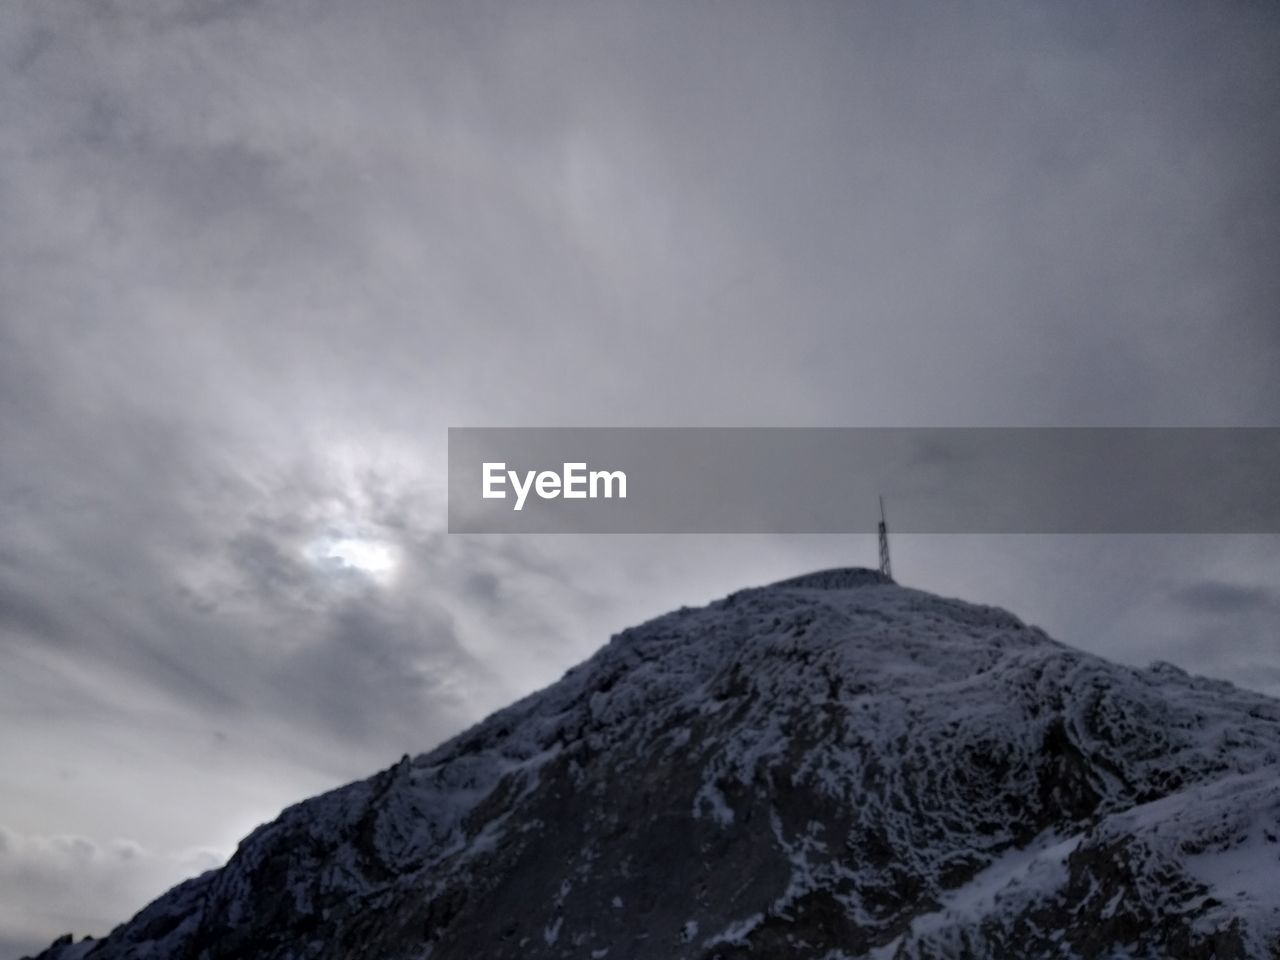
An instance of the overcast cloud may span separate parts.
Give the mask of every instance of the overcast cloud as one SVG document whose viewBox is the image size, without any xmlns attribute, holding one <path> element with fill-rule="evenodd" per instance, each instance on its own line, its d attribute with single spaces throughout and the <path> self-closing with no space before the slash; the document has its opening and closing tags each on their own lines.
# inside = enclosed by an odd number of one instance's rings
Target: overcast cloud
<svg viewBox="0 0 1280 960">
<path fill-rule="evenodd" d="M 100 935 L 170 884 L 226 857 L 240 837 L 288 803 L 431 747 L 488 711 L 548 682 L 637 618 L 817 566 L 874 561 L 867 537 L 458 537 L 444 533 L 445 428 L 452 425 L 1280 425 L 1280 12 L 1274 4 L 498 3 L 8 0 L 0 13 L 0 955 L 18 955 L 67 930 Z M 1280 546 L 1268 537 L 907 537 L 895 542 L 895 569 L 908 584 L 1006 606 L 1069 642 L 1131 663 L 1162 659 L 1280 693 Z"/>
</svg>

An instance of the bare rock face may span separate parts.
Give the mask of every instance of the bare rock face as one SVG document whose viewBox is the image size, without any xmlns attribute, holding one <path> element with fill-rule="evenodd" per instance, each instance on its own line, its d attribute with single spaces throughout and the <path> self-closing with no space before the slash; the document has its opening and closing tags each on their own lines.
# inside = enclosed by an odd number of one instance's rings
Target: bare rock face
<svg viewBox="0 0 1280 960">
<path fill-rule="evenodd" d="M 54 944 L 42 960 L 243 960 L 440 960 L 841 958 L 1253 958 L 1280 957 L 1280 703 L 1162 665 L 1138 671 L 1071 650 L 1005 612 L 904 589 L 869 571 L 836 569 L 737 593 L 701 609 L 683 609 L 624 632 L 553 686 L 522 700 L 434 750 L 349 786 L 298 804 L 245 839 L 228 865 L 179 885 L 101 941 Z"/>
</svg>

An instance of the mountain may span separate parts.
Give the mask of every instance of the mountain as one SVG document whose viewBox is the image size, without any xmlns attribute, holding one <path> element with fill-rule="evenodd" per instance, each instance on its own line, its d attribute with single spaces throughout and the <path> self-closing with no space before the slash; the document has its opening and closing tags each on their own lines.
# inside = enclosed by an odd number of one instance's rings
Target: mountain
<svg viewBox="0 0 1280 960">
<path fill-rule="evenodd" d="M 245 839 L 227 865 L 179 885 L 100 941 L 54 944 L 41 960 L 224 960 L 606 958 L 613 960 L 1027 958 L 1280 958 L 1280 702 L 1162 664 L 1135 670 L 1068 648 L 1003 611 L 902 588 L 868 570 L 844 569 L 811 574 L 662 616 L 622 633 L 552 686 L 517 702 L 445 744 L 369 778 L 295 805 Z"/>
</svg>

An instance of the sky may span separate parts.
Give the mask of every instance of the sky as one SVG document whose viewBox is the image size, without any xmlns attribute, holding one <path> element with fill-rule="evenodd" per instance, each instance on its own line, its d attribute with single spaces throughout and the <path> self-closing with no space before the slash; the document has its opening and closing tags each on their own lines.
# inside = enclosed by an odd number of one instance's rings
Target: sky
<svg viewBox="0 0 1280 960">
<path fill-rule="evenodd" d="M 34 950 L 63 932 L 102 935 L 176 881 L 224 861 L 244 834 L 291 803 L 428 749 L 500 705 L 553 681 L 623 627 L 673 608 L 819 567 L 876 562 L 872 537 L 462 536 L 445 533 L 445 437 L 448 426 L 1280 426 L 1280 9 L 1269 3 L 556 2 L 11 0 L 0 6 L 0 960 Z M 1068 643 L 1135 665 L 1159 659 L 1280 695 L 1280 544 L 1275 536 L 900 536 L 893 545 L 900 582 L 1010 609 Z"/>
</svg>

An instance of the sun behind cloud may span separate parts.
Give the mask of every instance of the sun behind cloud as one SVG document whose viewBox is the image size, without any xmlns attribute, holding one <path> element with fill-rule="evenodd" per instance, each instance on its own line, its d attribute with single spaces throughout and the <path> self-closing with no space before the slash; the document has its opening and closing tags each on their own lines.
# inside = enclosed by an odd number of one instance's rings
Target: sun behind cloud
<svg viewBox="0 0 1280 960">
<path fill-rule="evenodd" d="M 361 574 L 375 581 L 385 584 L 393 580 L 400 564 L 400 552 L 396 545 L 387 541 L 357 536 L 344 537 L 324 537 L 309 543 L 304 552 L 309 561 L 320 568 L 340 573 L 353 572 Z"/>
</svg>

